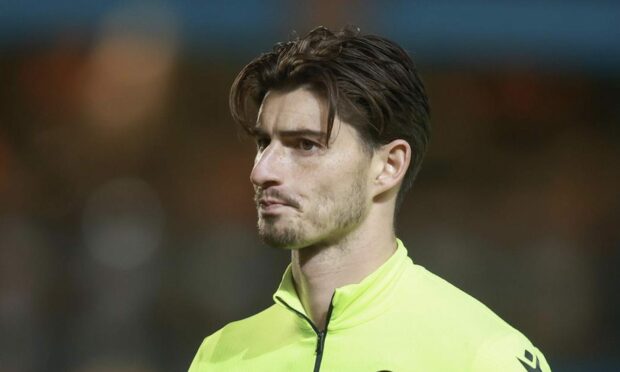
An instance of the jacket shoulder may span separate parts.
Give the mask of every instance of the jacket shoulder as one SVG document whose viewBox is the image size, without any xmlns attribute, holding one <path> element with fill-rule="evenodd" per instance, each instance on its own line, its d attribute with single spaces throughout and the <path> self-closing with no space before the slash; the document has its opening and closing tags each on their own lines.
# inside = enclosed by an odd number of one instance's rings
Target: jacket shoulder
<svg viewBox="0 0 620 372">
<path fill-rule="evenodd" d="M 406 284 L 410 299 L 416 302 L 407 307 L 413 308 L 417 318 L 425 320 L 422 327 L 430 334 L 440 335 L 451 334 L 450 338 L 442 338 L 438 342 L 446 342 L 445 346 L 462 352 L 461 362 L 468 360 L 472 371 L 536 371 L 543 372 L 551 371 L 542 353 L 525 336 L 477 299 L 419 265 L 413 265 L 408 270 Z"/>
<path fill-rule="evenodd" d="M 415 302 L 413 306 L 445 323 L 452 323 L 450 327 L 465 328 L 468 333 L 499 334 L 519 332 L 510 325 L 484 304 L 472 296 L 440 277 L 418 265 L 412 265 L 407 272 L 406 288 L 409 293 L 408 298 Z"/>
<path fill-rule="evenodd" d="M 198 367 L 207 364 L 219 363 L 228 360 L 233 360 L 249 352 L 260 354 L 262 349 L 274 342 L 278 330 L 291 328 L 284 326 L 289 322 L 296 321 L 283 309 L 275 304 L 258 313 L 247 318 L 229 323 L 214 333 L 204 339 L 196 354 L 189 370 L 191 372 L 198 371 Z"/>
</svg>

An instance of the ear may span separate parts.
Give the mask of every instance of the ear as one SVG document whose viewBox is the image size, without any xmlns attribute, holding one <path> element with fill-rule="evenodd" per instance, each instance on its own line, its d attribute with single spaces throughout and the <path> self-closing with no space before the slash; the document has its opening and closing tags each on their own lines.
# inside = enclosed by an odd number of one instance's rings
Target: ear
<svg viewBox="0 0 620 372">
<path fill-rule="evenodd" d="M 373 168 L 374 172 L 373 176 L 374 194 L 379 195 L 391 190 L 395 196 L 399 188 L 398 188 L 404 177 L 411 161 L 412 151 L 408 142 L 402 139 L 397 139 L 381 147 L 375 151 Z"/>
</svg>

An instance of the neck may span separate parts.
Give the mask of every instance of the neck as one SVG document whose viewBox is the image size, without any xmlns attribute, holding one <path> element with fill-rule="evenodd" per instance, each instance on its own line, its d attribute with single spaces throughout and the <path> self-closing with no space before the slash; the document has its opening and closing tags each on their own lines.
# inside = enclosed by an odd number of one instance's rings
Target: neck
<svg viewBox="0 0 620 372">
<path fill-rule="evenodd" d="M 336 288 L 360 282 L 390 258 L 396 249 L 396 238 L 391 224 L 387 227 L 379 230 L 376 226 L 384 226 L 386 221 L 369 217 L 355 230 L 336 242 L 330 243 L 321 243 L 292 251 L 292 272 L 297 292 L 303 306 L 307 313 L 319 330 L 324 330 L 326 325 L 326 318 L 332 296 Z"/>
</svg>

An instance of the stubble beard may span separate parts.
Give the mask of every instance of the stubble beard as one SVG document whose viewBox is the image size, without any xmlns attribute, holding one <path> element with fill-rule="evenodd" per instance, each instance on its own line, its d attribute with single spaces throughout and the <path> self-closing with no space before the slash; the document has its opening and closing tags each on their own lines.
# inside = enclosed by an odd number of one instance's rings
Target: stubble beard
<svg viewBox="0 0 620 372">
<path fill-rule="evenodd" d="M 291 216 L 258 216 L 258 231 L 260 239 L 266 244 L 274 248 L 299 249 L 311 245 L 315 245 L 327 240 L 336 241 L 342 238 L 362 222 L 367 214 L 365 172 L 359 172 L 347 191 L 340 195 L 331 194 L 329 189 L 316 193 L 317 199 L 311 201 L 315 207 L 305 206 L 303 214 Z"/>
</svg>

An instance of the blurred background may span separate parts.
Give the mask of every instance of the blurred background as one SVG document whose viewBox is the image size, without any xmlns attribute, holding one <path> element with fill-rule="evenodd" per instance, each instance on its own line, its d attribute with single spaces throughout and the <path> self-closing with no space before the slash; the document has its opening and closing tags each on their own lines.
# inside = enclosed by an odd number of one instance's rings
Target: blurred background
<svg viewBox="0 0 620 372">
<path fill-rule="evenodd" d="M 229 321 L 248 316 L 271 304 L 271 296 L 289 259 L 288 254 L 263 246 L 257 239 L 249 174 L 255 146 L 239 132 L 228 115 L 227 96 L 232 80 L 246 62 L 280 42 L 321 24 L 336 29 L 348 23 L 392 39 L 410 51 L 426 83 L 433 110 L 434 137 L 422 171 L 400 215 L 398 233 L 417 262 L 480 299 L 540 346 L 555 371 L 620 371 L 620 277 L 617 272 L 620 261 L 620 3 L 616 1 L 482 1 L 325 0 L 290 2 L 278 0 L 142 1 L 0 1 L 0 371 L 141 372 L 186 371 L 202 339 Z"/>
</svg>

